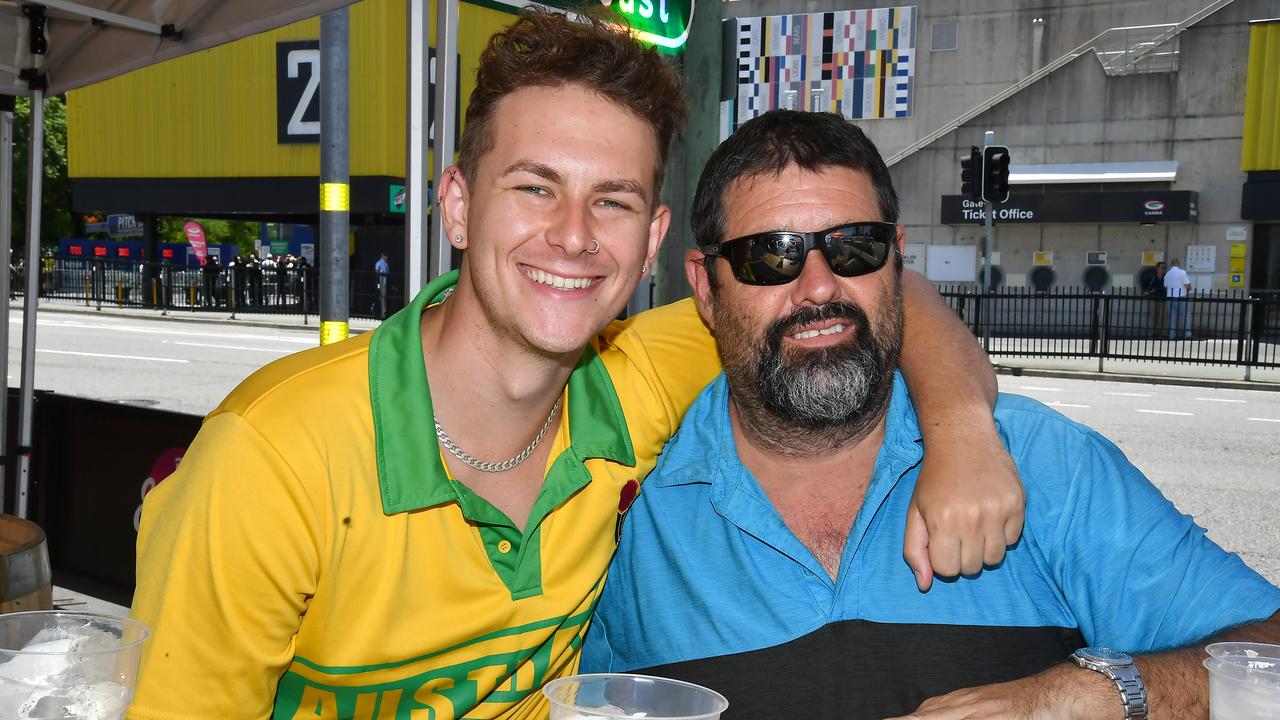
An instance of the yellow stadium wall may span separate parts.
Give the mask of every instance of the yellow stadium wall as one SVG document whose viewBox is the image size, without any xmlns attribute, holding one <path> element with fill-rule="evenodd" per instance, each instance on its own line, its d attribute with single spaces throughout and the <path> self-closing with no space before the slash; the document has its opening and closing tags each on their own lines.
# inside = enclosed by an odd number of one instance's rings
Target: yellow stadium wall
<svg viewBox="0 0 1280 720">
<path fill-rule="evenodd" d="M 1245 109 L 1245 120 L 1241 167 L 1245 171 L 1261 171 L 1280 170 L 1280 21 L 1254 23 L 1251 27 Z"/>
<path fill-rule="evenodd" d="M 68 131 L 69 173 L 72 178 L 208 178 L 317 176 L 319 167 L 319 144 L 277 144 L 276 42 L 319 39 L 319 19 L 313 19 L 180 58 L 68 93 Z M 405 173 L 406 0 L 364 0 L 350 7 L 350 175 L 403 177 Z M 513 14 L 500 5 L 488 7 L 461 2 L 459 14 L 460 96 L 465 104 L 473 88 L 478 55 L 489 37 L 512 21 Z M 434 1 L 428 15 L 435 18 Z"/>
</svg>

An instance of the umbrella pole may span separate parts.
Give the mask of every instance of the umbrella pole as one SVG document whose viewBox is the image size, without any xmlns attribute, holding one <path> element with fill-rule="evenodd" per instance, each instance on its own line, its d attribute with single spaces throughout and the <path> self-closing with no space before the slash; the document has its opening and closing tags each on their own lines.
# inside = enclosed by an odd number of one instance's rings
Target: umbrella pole
<svg viewBox="0 0 1280 720">
<path fill-rule="evenodd" d="M 19 416 L 20 435 L 18 451 L 19 457 L 18 489 L 16 511 L 18 517 L 27 518 L 28 514 L 33 428 L 33 411 L 36 329 L 40 266 L 40 251 L 44 131 L 44 91 L 36 87 L 31 94 L 29 144 L 28 151 L 29 163 L 27 205 L 26 291 L 24 297 L 23 346 Z"/>
<path fill-rule="evenodd" d="M 0 378 L 4 378 L 3 384 L 4 392 L 0 397 L 0 512 L 4 509 L 7 499 L 8 410 L 8 360 L 11 277 L 9 266 L 11 251 L 12 212 L 13 112 L 13 96 L 0 98 L 5 104 L 0 110 L 0 259 L 4 260 L 0 268 L 0 350 Z"/>
</svg>

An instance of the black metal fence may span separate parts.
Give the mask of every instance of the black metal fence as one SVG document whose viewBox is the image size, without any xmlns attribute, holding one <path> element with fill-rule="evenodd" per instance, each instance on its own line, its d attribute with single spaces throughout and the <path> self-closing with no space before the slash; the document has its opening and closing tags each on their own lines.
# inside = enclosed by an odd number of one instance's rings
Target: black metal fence
<svg viewBox="0 0 1280 720">
<path fill-rule="evenodd" d="M 179 264 L 103 259 L 60 259 L 44 262 L 40 268 L 39 297 L 78 303 L 93 307 L 112 306 L 184 311 L 204 311 L 279 314 L 308 316 L 318 314 L 319 282 L 318 268 L 293 264 L 189 267 Z M 397 276 L 365 271 L 350 271 L 350 317 L 381 319 L 403 307 L 403 289 Z M 22 294 L 25 284 L 20 277 L 14 277 L 11 286 L 15 297 Z"/>
<path fill-rule="evenodd" d="M 1044 294 L 1021 288 L 1004 288 L 983 294 L 970 287 L 939 287 L 944 299 L 983 342 L 989 356 L 1086 357 L 1259 367 L 1280 367 L 1280 290 L 1199 292 L 1184 299 L 1153 299 L 1134 289 L 1115 289 L 1106 293 L 1093 293 L 1074 288 L 1061 288 Z"/>
</svg>

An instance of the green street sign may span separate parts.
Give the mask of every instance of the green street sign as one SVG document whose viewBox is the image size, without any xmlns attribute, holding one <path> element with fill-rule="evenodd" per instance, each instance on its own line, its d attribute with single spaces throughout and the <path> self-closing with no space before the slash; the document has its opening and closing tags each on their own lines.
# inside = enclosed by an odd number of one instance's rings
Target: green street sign
<svg viewBox="0 0 1280 720">
<path fill-rule="evenodd" d="M 405 214 L 405 204 L 406 196 L 405 185 L 401 184 L 391 184 L 389 187 L 389 199 L 388 212 L 392 213 L 401 214 Z"/>
<path fill-rule="evenodd" d="M 677 55 L 682 53 L 690 32 L 695 7 L 695 0 L 599 0 L 602 4 L 627 20 L 632 30 L 632 34 L 643 42 L 653 45 L 666 54 Z M 543 0 L 543 4 L 572 12 L 581 6 L 570 0 Z"/>
</svg>

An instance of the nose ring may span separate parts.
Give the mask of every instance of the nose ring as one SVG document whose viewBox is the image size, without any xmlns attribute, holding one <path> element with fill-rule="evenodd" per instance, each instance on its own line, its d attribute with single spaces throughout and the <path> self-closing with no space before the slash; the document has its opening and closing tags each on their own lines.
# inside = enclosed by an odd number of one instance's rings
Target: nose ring
<svg viewBox="0 0 1280 720">
<path fill-rule="evenodd" d="M 587 254 L 594 254 L 598 253 L 600 249 L 600 245 L 598 241 L 593 239 L 592 242 L 595 248 L 586 250 Z"/>
</svg>

